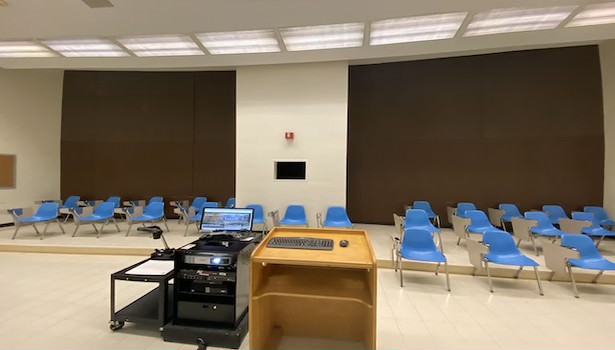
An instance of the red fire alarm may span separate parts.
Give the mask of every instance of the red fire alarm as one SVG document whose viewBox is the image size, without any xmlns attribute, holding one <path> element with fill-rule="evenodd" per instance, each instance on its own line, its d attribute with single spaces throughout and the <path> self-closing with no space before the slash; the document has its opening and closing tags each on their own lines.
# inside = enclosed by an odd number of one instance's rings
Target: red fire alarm
<svg viewBox="0 0 615 350">
<path fill-rule="evenodd" d="M 293 140 L 294 138 L 294 132 L 285 132 L 285 139 L 288 140 Z"/>
</svg>

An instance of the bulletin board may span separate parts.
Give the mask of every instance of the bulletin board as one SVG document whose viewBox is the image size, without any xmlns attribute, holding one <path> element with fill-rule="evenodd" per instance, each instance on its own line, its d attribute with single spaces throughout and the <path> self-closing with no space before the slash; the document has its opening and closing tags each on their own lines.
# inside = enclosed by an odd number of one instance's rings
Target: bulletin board
<svg viewBox="0 0 615 350">
<path fill-rule="evenodd" d="M 15 188 L 16 186 L 16 155 L 0 154 L 0 189 Z"/>
</svg>

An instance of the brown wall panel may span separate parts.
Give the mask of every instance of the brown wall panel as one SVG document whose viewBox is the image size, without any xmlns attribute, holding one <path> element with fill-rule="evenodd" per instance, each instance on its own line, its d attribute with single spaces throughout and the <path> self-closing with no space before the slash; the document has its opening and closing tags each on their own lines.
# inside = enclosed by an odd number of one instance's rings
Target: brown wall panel
<svg viewBox="0 0 615 350">
<path fill-rule="evenodd" d="M 234 149 L 234 111 L 235 105 L 234 94 L 235 72 L 99 72 L 69 71 L 65 73 L 64 84 L 62 128 L 62 161 L 61 190 L 63 198 L 74 193 L 86 198 L 98 199 L 117 194 L 124 199 L 139 199 L 159 195 L 169 199 L 178 199 L 206 195 L 213 200 L 223 201 L 234 194 L 234 182 L 219 183 L 209 179 L 195 176 L 195 167 L 201 163 L 195 153 L 199 135 L 204 132 L 223 134 Z M 223 89 L 220 93 L 228 98 L 209 98 L 198 93 L 200 85 L 213 90 L 226 79 L 232 83 L 233 90 Z M 230 110 L 222 123 L 208 123 L 207 118 L 218 115 L 219 110 Z M 229 167 L 224 162 L 216 171 L 234 179 L 234 166 Z M 234 151 L 229 162 L 234 164 Z M 229 157 L 228 151 L 219 157 Z M 231 133 L 227 124 L 232 126 Z"/>
<path fill-rule="evenodd" d="M 472 201 L 482 209 L 506 202 L 516 203 L 522 210 L 537 208 L 543 204 L 562 204 L 568 211 L 590 203 L 601 204 L 603 187 L 604 143 L 601 78 L 597 46 L 582 47 L 524 51 L 498 54 L 350 67 L 348 158 L 348 209 L 353 221 L 371 223 L 391 223 L 393 212 L 401 213 L 404 205 L 416 200 L 429 200 L 440 215 L 445 218 L 447 202 Z"/>
</svg>

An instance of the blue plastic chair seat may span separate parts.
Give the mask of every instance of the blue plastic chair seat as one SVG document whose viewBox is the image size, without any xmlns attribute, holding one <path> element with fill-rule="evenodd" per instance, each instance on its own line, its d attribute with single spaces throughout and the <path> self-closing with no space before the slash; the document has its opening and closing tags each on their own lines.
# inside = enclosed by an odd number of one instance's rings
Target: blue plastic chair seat
<svg viewBox="0 0 615 350">
<path fill-rule="evenodd" d="M 132 220 L 135 221 L 149 221 L 162 219 L 162 216 L 155 216 L 144 214 L 133 218 Z"/>
<path fill-rule="evenodd" d="M 507 265 L 524 266 L 539 266 L 539 264 L 535 261 L 522 254 L 498 254 L 497 255 L 491 254 L 485 254 L 484 257 L 490 261 L 497 264 Z"/>
<path fill-rule="evenodd" d="M 615 221 L 610 219 L 604 219 L 606 220 L 601 220 L 600 223 L 601 225 L 610 226 L 615 226 Z"/>
<path fill-rule="evenodd" d="M 443 263 L 448 261 L 442 253 L 438 251 L 429 251 L 407 250 L 402 248 L 401 253 L 402 257 L 406 259 L 420 261 L 439 262 Z"/>
<path fill-rule="evenodd" d="M 587 269 L 598 270 L 615 270 L 615 263 L 608 260 L 603 257 L 598 258 L 574 259 L 568 259 L 568 262 L 573 266 Z"/>
<path fill-rule="evenodd" d="M 81 216 L 80 221 L 94 221 L 110 219 L 113 216 L 111 215 L 104 215 L 106 216 L 95 214 L 93 214 L 88 216 L 82 217 Z"/>
<path fill-rule="evenodd" d="M 348 220 L 340 220 L 328 219 L 323 222 L 323 226 L 332 227 L 352 227 L 352 223 Z"/>
<path fill-rule="evenodd" d="M 53 217 L 48 217 L 38 216 L 34 215 L 34 216 L 18 219 L 18 222 L 28 223 L 31 222 L 39 222 L 51 220 L 56 218 L 55 216 Z"/>
<path fill-rule="evenodd" d="M 584 227 L 586 228 L 582 228 L 582 233 L 592 236 L 600 236 L 615 237 L 615 232 L 605 229 L 601 227 Z"/>
<path fill-rule="evenodd" d="M 285 218 L 281 220 L 280 223 L 286 225 L 306 225 L 308 220 L 300 219 Z"/>
</svg>

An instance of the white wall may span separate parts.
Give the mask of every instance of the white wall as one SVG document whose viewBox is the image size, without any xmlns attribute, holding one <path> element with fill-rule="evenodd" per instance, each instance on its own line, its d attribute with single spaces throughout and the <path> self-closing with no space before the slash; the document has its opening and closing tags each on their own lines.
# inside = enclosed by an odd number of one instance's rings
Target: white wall
<svg viewBox="0 0 615 350">
<path fill-rule="evenodd" d="M 33 201 L 48 198 L 60 198 L 60 153 L 62 88 L 63 72 L 59 70 L 0 70 L 0 154 L 16 154 L 16 189 L 0 189 L 0 209 L 33 206 Z M 2 209 L 0 213 L 0 223 L 11 221 Z"/>
<path fill-rule="evenodd" d="M 604 205 L 611 218 L 615 218 L 615 40 L 610 40 L 599 45 L 602 73 L 603 97 L 605 125 L 605 163 L 604 186 Z"/>
<path fill-rule="evenodd" d="M 316 226 L 315 212 L 324 210 L 331 205 L 345 205 L 346 195 L 347 106 L 348 82 L 348 67 L 346 62 L 242 67 L 237 70 L 237 123 L 236 194 L 239 206 L 254 203 L 263 204 L 266 211 L 279 209 L 282 217 L 288 204 L 301 204 L 305 205 L 311 228 Z M 306 181 L 279 180 L 274 180 L 274 160 L 307 160 Z M 295 141 L 289 141 L 284 139 L 284 131 L 295 132 Z"/>
</svg>

